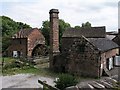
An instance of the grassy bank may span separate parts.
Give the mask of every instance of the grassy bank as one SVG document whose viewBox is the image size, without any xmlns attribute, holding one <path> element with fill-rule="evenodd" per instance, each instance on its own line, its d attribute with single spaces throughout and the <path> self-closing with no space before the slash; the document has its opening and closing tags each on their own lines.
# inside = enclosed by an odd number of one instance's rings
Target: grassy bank
<svg viewBox="0 0 120 90">
<path fill-rule="evenodd" d="M 26 62 L 22 62 L 18 64 L 19 63 L 15 63 L 16 61 L 20 61 L 19 60 L 12 58 L 4 58 L 5 64 L 5 65 L 3 69 L 3 73 L 2 73 L 5 77 L 5 75 L 9 75 L 22 74 L 20 73 L 24 74 L 28 74 L 28 73 L 42 76 L 49 77 L 58 77 L 60 73 L 56 73 L 50 70 L 49 67 L 49 62 L 44 62 L 43 64 L 43 61 L 39 62 L 39 64 L 37 65 L 31 65 L 33 64 L 30 65 Z M 93 78 L 84 77 L 80 77 L 78 76 L 77 78 L 79 81 L 90 80 L 92 79 L 93 81 Z"/>
<path fill-rule="evenodd" d="M 26 62 L 22 61 L 18 60 L 20 59 L 10 58 L 7 57 L 7 59 L 5 56 L 4 60 L 4 64 L 2 70 L 3 72 L 1 73 L 5 76 L 6 75 L 12 75 L 24 73 L 24 74 L 28 73 L 37 75 L 46 76 L 56 77 L 58 74 L 53 72 L 49 70 L 48 65 L 50 63 L 46 62 L 48 63 L 43 63 L 39 65 L 39 67 L 35 65 L 31 64 L 29 64 L 29 63 L 25 61 Z"/>
</svg>

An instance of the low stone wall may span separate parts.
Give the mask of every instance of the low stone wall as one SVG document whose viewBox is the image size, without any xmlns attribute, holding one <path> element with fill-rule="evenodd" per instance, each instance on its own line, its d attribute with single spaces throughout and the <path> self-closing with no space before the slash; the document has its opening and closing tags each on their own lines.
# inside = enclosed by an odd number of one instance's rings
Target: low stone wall
<svg viewBox="0 0 120 90">
<path fill-rule="evenodd" d="M 43 90 L 61 90 L 57 88 L 47 84 L 46 81 L 37 80 L 39 81 L 37 82 L 43 85 Z"/>
</svg>

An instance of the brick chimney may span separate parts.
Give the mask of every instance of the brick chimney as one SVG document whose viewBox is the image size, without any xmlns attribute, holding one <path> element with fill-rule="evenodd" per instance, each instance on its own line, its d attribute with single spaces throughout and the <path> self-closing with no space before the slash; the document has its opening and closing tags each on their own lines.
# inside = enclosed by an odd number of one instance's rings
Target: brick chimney
<svg viewBox="0 0 120 90">
<path fill-rule="evenodd" d="M 59 20 L 58 13 L 59 13 L 58 9 L 51 9 L 49 13 L 50 15 L 50 58 L 49 56 L 50 60 L 50 68 L 53 68 L 53 60 L 55 55 L 59 53 Z"/>
</svg>

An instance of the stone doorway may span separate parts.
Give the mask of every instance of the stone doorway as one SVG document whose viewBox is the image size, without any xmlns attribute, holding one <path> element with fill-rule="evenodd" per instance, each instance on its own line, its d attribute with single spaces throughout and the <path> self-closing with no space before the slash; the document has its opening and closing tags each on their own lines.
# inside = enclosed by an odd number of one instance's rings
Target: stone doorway
<svg viewBox="0 0 120 90">
<path fill-rule="evenodd" d="M 114 66 L 113 58 L 108 58 L 106 61 L 106 66 L 108 70 L 111 70 Z"/>
</svg>

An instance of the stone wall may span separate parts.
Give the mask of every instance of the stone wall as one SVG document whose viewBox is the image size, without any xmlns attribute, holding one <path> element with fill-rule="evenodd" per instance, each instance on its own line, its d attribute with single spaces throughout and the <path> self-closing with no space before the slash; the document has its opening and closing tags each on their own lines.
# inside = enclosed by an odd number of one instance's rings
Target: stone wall
<svg viewBox="0 0 120 90">
<path fill-rule="evenodd" d="M 14 38 L 16 39 L 12 39 L 11 43 L 12 41 L 12 43 L 10 47 L 8 48 L 6 52 L 7 56 L 11 57 L 12 55 L 13 57 L 13 51 L 18 51 L 22 52 L 22 56 L 25 57 L 26 57 L 27 53 L 27 38 Z"/>
<path fill-rule="evenodd" d="M 119 56 L 120 54 L 120 28 L 119 31 L 118 35 L 114 38 L 113 38 L 112 42 L 113 41 L 119 45 Z"/>
<path fill-rule="evenodd" d="M 99 61 L 100 57 L 98 56 L 100 56 L 98 51 L 97 48 L 93 47 L 95 46 L 91 44 L 86 38 L 82 37 L 78 38 L 63 38 L 62 43 L 62 53 L 59 55 L 55 57 L 54 62 L 55 69 L 59 70 L 60 68 L 65 72 L 66 72 L 77 75 L 89 77 L 99 77 L 100 59 Z"/>
</svg>

